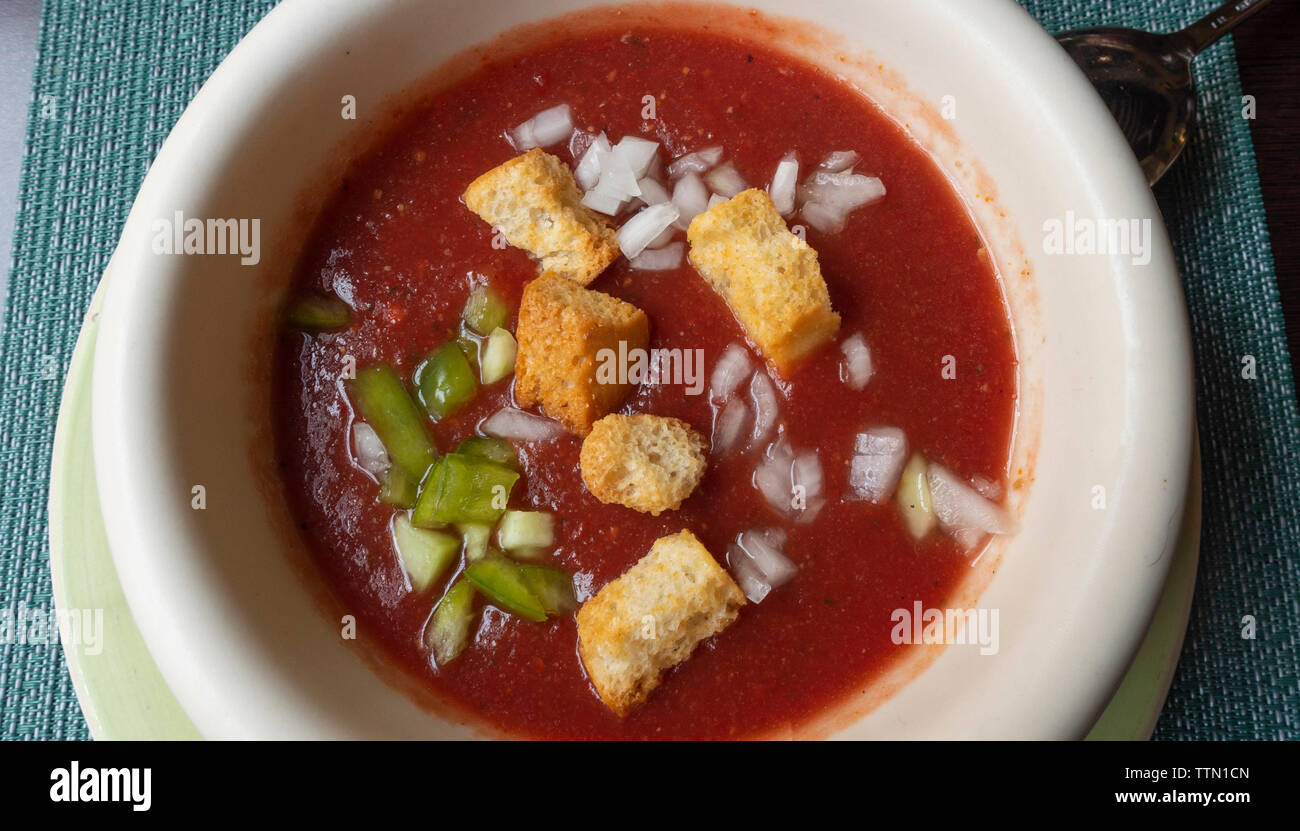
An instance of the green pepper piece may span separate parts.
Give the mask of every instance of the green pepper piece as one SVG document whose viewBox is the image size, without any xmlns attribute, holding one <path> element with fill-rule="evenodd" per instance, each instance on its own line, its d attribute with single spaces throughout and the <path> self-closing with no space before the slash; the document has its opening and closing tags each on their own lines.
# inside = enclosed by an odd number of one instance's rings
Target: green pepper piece
<svg viewBox="0 0 1300 831">
<path fill-rule="evenodd" d="M 478 386 L 473 369 L 458 345 L 454 342 L 445 344 L 434 352 L 418 371 L 418 383 L 422 402 L 433 419 L 441 419 L 454 413 L 475 396 Z"/>
<path fill-rule="evenodd" d="M 511 490 L 519 478 L 519 472 L 486 459 L 453 452 L 442 458 L 431 473 L 420 495 L 412 516 L 414 524 L 421 527 L 429 527 L 437 523 L 494 523 L 505 511 Z"/>
<path fill-rule="evenodd" d="M 499 556 L 491 556 L 467 565 L 464 576 L 477 587 L 491 602 L 504 610 L 528 619 L 539 622 L 546 619 L 546 611 L 542 603 L 527 586 L 518 566 Z"/>
<path fill-rule="evenodd" d="M 478 372 L 480 361 L 480 346 L 479 342 L 475 337 L 465 334 L 461 334 L 455 341 L 457 345 L 474 371 Z"/>
<path fill-rule="evenodd" d="M 473 584 L 462 578 L 456 582 L 444 595 L 436 607 L 428 623 L 425 634 L 425 642 L 432 651 L 438 665 L 445 665 L 460 655 L 468 644 L 470 627 L 474 618 L 473 602 L 475 591 Z"/>
<path fill-rule="evenodd" d="M 479 335 L 487 336 L 495 329 L 505 325 L 509 311 L 504 301 L 489 286 L 478 286 L 471 291 L 462 315 L 467 326 Z"/>
<path fill-rule="evenodd" d="M 393 538 L 397 552 L 415 591 L 423 592 L 451 565 L 459 554 L 461 546 L 460 540 L 453 535 L 414 527 L 405 514 L 398 514 L 393 521 Z"/>
<path fill-rule="evenodd" d="M 361 418 L 375 430 L 389 455 L 408 478 L 417 483 L 421 481 L 437 457 L 424 425 L 425 417 L 394 370 L 390 366 L 379 364 L 362 370 L 347 384 Z"/>
<path fill-rule="evenodd" d="M 288 308 L 285 314 L 286 320 L 291 327 L 310 332 L 332 331 L 344 328 L 349 324 L 351 316 L 351 308 L 338 297 L 312 294 L 297 299 Z"/>
<path fill-rule="evenodd" d="M 519 467 L 518 456 L 514 448 L 508 441 L 499 438 L 480 436 L 473 436 L 462 441 L 455 451 L 461 454 L 485 458 L 495 462 L 515 469 Z"/>
<path fill-rule="evenodd" d="M 413 480 L 398 465 L 392 465 L 381 477 L 381 483 L 378 497 L 381 502 L 405 509 L 413 508 L 416 503 L 418 494 L 418 483 Z"/>
<path fill-rule="evenodd" d="M 523 565 L 518 567 L 525 584 L 542 605 L 548 615 L 562 614 L 571 611 L 577 607 L 571 576 L 562 570 L 545 566 Z"/>
</svg>

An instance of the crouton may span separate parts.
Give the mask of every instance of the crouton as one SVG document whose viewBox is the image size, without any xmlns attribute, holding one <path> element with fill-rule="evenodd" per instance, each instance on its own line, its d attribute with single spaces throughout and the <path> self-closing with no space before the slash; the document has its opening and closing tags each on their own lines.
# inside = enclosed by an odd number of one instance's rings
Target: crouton
<svg viewBox="0 0 1300 831">
<path fill-rule="evenodd" d="M 607 221 L 581 203 L 582 198 L 570 169 L 561 160 L 535 148 L 483 174 L 468 186 L 461 198 L 468 208 L 502 233 L 510 244 L 527 251 L 539 261 L 543 271 L 551 271 L 585 287 L 620 256 L 615 231 Z"/>
<path fill-rule="evenodd" d="M 649 321 L 644 312 L 630 304 L 600 292 L 585 289 L 560 276 L 548 273 L 526 285 L 523 293 L 517 329 L 518 352 L 514 396 L 523 407 L 539 405 L 547 415 L 560 421 L 578 436 L 587 436 L 594 422 L 619 406 L 633 386 L 622 373 L 600 372 L 609 354 L 618 354 L 620 341 L 626 343 L 625 350 L 646 349 L 649 339 Z"/>
<path fill-rule="evenodd" d="M 781 372 L 835 337 L 841 317 L 832 310 L 826 284 L 820 272 L 817 253 L 806 242 L 790 232 L 767 192 L 751 188 L 695 217 L 688 230 L 691 263 L 725 300 L 749 337 Z"/>
<path fill-rule="evenodd" d="M 629 415 L 607 415 L 597 421 L 582 445 L 580 463 L 582 476 L 592 494 L 603 503 L 614 503 L 657 516 L 664 510 L 676 510 L 698 485 L 706 468 L 706 440 L 686 423 L 674 418 L 645 414 Z"/>
<path fill-rule="evenodd" d="M 649 553 L 619 578 L 609 583 L 579 609 L 577 617 L 580 656 L 587 673 L 602 701 L 617 714 L 623 717 L 640 705 L 660 683 L 664 672 L 687 659 L 698 644 L 723 630 L 735 620 L 746 599 L 729 574 L 688 529 L 656 540 Z"/>
</svg>

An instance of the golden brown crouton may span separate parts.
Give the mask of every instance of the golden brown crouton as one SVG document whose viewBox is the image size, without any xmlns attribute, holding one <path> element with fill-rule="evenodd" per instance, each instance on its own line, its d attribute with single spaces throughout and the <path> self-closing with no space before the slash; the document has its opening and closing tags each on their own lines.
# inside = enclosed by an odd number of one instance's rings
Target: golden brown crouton
<svg viewBox="0 0 1300 831">
<path fill-rule="evenodd" d="M 625 342 L 627 351 L 646 348 L 649 338 L 649 318 L 635 306 L 603 293 L 585 289 L 557 275 L 548 273 L 526 285 L 523 293 L 517 329 L 518 353 L 516 368 L 515 397 L 523 407 L 539 405 L 547 415 L 564 423 L 574 433 L 586 437 L 595 421 L 619 406 L 633 386 L 616 373 L 611 379 L 599 373 L 605 348 L 618 354 L 620 341 Z"/>
<path fill-rule="evenodd" d="M 751 188 L 695 217 L 688 229 L 692 264 L 726 301 L 751 340 L 782 371 L 831 340 L 839 328 L 840 318 L 831 308 L 828 292 L 818 264 L 818 255 L 806 242 L 790 232 L 767 192 Z"/>
<path fill-rule="evenodd" d="M 645 414 L 627 416 L 614 414 L 597 421 L 581 447 L 580 460 L 582 476 L 592 494 L 602 502 L 620 504 L 638 511 L 658 516 L 663 510 L 676 510 L 698 485 L 705 471 L 707 441 L 685 422 L 674 418 Z"/>
<path fill-rule="evenodd" d="M 687 659 L 698 644 L 733 623 L 746 599 L 731 577 L 688 529 L 656 540 L 649 553 L 619 578 L 611 582 L 580 608 L 577 617 L 580 656 L 595 689 L 607 706 L 621 717 L 638 707 L 659 684 L 664 672 Z"/>
<path fill-rule="evenodd" d="M 461 198 L 469 209 L 499 230 L 513 246 L 526 250 L 539 260 L 543 271 L 552 271 L 581 285 L 588 285 L 620 255 L 615 231 L 607 221 L 581 203 L 582 198 L 570 169 L 559 159 L 536 148 L 485 173 L 468 186 Z"/>
</svg>

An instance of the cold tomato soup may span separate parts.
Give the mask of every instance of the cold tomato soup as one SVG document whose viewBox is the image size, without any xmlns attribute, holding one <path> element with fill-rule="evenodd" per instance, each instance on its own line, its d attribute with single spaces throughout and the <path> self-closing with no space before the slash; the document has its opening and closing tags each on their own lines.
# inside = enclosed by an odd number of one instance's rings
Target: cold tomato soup
<svg viewBox="0 0 1300 831">
<path fill-rule="evenodd" d="M 966 528 L 942 481 L 920 476 L 941 492 L 926 495 L 940 521 L 903 509 L 896 468 L 889 494 L 865 499 L 853 473 L 863 431 L 888 426 L 906 437 L 907 457 L 956 481 L 961 499 L 978 492 L 995 511 L 1006 489 L 1016 401 L 1016 360 L 1012 328 L 998 277 L 972 219 L 938 166 L 879 108 L 845 83 L 784 53 L 718 33 L 652 27 L 564 38 L 480 68 L 431 95 L 352 165 L 315 223 L 290 292 L 340 314 L 337 320 L 289 323 L 279 336 L 275 396 L 278 459 L 293 513 L 316 564 L 365 637 L 454 711 L 492 732 L 543 738 L 733 738 L 795 728 L 863 691 L 910 648 L 891 641 L 894 609 L 948 607 L 992 528 Z M 415 570 L 396 551 L 394 526 L 429 484 L 406 482 L 406 498 L 382 492 L 386 474 L 409 449 L 358 445 L 362 418 L 352 374 L 386 366 L 410 395 L 436 458 L 452 452 L 494 413 L 516 405 L 513 377 L 483 382 L 487 336 L 466 330 L 466 307 L 473 291 L 487 288 L 503 313 L 496 328 L 515 333 L 523 287 L 540 276 L 538 262 L 469 210 L 461 197 L 472 180 L 521 153 L 519 124 L 566 104 L 573 134 L 542 149 L 577 168 L 596 138 L 641 137 L 659 146 L 647 175 L 673 195 L 683 170 L 673 162 L 708 148 L 698 179 L 724 191 L 732 174 L 777 196 L 774 174 L 784 159 L 798 160 L 798 203 L 785 219 L 814 248 L 840 326 L 835 340 L 780 374 L 767 366 L 726 302 L 684 258 L 648 270 L 621 256 L 587 287 L 631 303 L 649 318 L 650 348 L 703 357 L 694 372 L 637 384 L 616 411 L 675 416 L 711 441 L 703 479 L 679 508 L 654 515 L 597 500 L 579 474 L 582 438 L 562 429 L 541 440 L 510 440 L 518 477 L 508 495 L 508 509 L 550 514 L 554 541 L 518 560 L 568 575 L 573 602 L 534 621 L 478 591 L 462 608 L 463 637 L 453 660 L 437 661 L 427 634 L 433 611 L 468 564 L 467 553 L 432 551 Z M 725 568 L 747 529 L 774 529 L 794 574 L 745 604 L 729 627 L 699 644 L 634 711 L 619 717 L 596 694 L 580 656 L 574 610 L 646 555 L 657 538 L 690 529 Z M 749 377 L 737 390 L 752 417 L 724 452 L 717 449 L 721 403 L 709 388 L 719 362 L 732 344 L 744 346 L 754 369 L 768 374 L 778 394 L 773 426 L 761 442 L 751 441 L 761 403 L 748 401 Z M 436 419 L 419 375 L 438 349 L 457 343 L 469 349 L 472 395 Z M 779 441 L 816 461 L 798 509 L 773 504 L 755 475 Z M 837 199 L 805 188 L 819 168 L 881 180 L 885 193 L 826 222 L 807 201 Z M 844 342 L 856 334 L 869 351 L 869 379 L 862 383 Z M 644 206 L 629 198 L 607 222 L 618 228 Z M 670 226 L 655 243 L 685 243 L 685 234 Z M 459 527 L 429 522 L 442 541 Z M 532 128 L 549 140 L 556 125 L 537 121 Z"/>
</svg>

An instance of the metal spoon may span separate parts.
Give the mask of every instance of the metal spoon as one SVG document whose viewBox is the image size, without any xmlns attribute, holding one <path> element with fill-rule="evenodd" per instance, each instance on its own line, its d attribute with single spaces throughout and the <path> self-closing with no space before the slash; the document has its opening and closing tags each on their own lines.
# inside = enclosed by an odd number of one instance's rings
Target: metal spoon
<svg viewBox="0 0 1300 831">
<path fill-rule="evenodd" d="M 1169 34 L 1155 34 L 1132 29 L 1104 27 L 1070 31 L 1056 37 L 1088 77 L 1116 119 L 1140 163 L 1149 183 L 1154 185 L 1170 167 L 1186 145 L 1195 110 L 1196 96 L 1190 62 L 1195 56 L 1266 5 L 1271 0 L 1232 0 L 1181 31 Z"/>
</svg>

